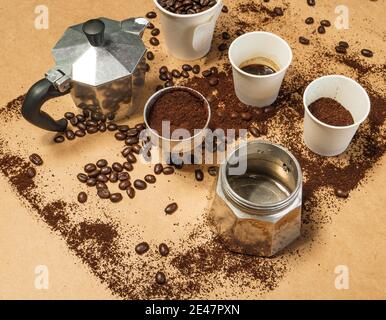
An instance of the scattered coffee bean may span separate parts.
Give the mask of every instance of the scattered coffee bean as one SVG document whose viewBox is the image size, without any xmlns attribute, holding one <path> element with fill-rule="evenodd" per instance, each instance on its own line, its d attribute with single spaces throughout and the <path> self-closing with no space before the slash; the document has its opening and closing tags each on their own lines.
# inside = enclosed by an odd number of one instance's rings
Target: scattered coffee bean
<svg viewBox="0 0 386 320">
<path fill-rule="evenodd" d="M 243 112 L 239 115 L 241 115 L 242 120 L 246 121 L 250 121 L 252 118 L 252 114 L 248 112 Z"/>
<path fill-rule="evenodd" d="M 98 198 L 105 199 L 109 199 L 111 195 L 109 190 L 105 188 L 100 188 L 99 190 L 98 188 L 97 195 L 100 197 Z"/>
<path fill-rule="evenodd" d="M 127 133 L 125 132 L 129 131 L 130 127 L 127 125 L 119 125 L 118 128 L 119 131 L 122 132 Z"/>
<path fill-rule="evenodd" d="M 136 163 L 137 160 L 134 154 L 130 152 L 126 157 L 127 162 L 132 163 Z"/>
<path fill-rule="evenodd" d="M 217 75 L 218 73 L 218 68 L 214 66 L 215 67 L 211 67 L 210 70 L 212 75 Z"/>
<path fill-rule="evenodd" d="M 128 180 L 124 180 L 120 182 L 118 186 L 120 190 L 125 191 L 123 190 L 127 190 L 131 185 L 131 182 Z"/>
<path fill-rule="evenodd" d="M 148 51 L 146 55 L 147 59 L 151 61 L 154 60 L 155 57 L 153 52 L 152 51 Z"/>
<path fill-rule="evenodd" d="M 108 163 L 107 160 L 103 159 L 101 159 L 97 161 L 96 166 L 100 168 L 106 167 Z"/>
<path fill-rule="evenodd" d="M 110 131 L 116 131 L 118 127 L 115 123 L 109 123 L 107 126 L 107 130 Z"/>
<path fill-rule="evenodd" d="M 163 165 L 160 163 L 159 163 L 155 165 L 154 168 L 154 173 L 158 175 L 162 173 L 163 171 Z"/>
<path fill-rule="evenodd" d="M 88 197 L 86 193 L 84 192 L 80 192 L 78 195 L 78 202 L 80 203 L 84 203 L 86 202 Z"/>
<path fill-rule="evenodd" d="M 153 19 L 157 17 L 157 16 L 156 12 L 152 11 L 151 11 L 146 14 L 146 18 Z"/>
<path fill-rule="evenodd" d="M 36 175 L 36 169 L 32 167 L 29 167 L 26 172 L 27 176 L 30 178 L 34 178 Z"/>
<path fill-rule="evenodd" d="M 98 124 L 97 121 L 93 120 L 88 120 L 84 123 L 86 123 L 86 126 L 91 127 L 97 127 Z"/>
<path fill-rule="evenodd" d="M 166 283 L 166 277 L 164 273 L 159 271 L 159 272 L 156 273 L 155 280 L 157 284 L 162 285 Z"/>
<path fill-rule="evenodd" d="M 192 72 L 195 74 L 199 74 L 201 69 L 199 65 L 194 65 L 192 69 Z"/>
<path fill-rule="evenodd" d="M 168 80 L 167 82 L 166 80 L 164 87 L 165 85 L 165 89 L 166 88 L 174 86 L 174 82 L 170 80 Z"/>
<path fill-rule="evenodd" d="M 217 167 L 213 166 L 210 166 L 208 169 L 208 171 L 209 175 L 214 176 L 218 175 L 217 174 L 217 170 L 218 171 Z"/>
<path fill-rule="evenodd" d="M 87 175 L 83 173 L 79 173 L 77 176 L 77 178 L 81 183 L 85 183 L 88 179 L 88 176 Z"/>
<path fill-rule="evenodd" d="M 114 193 L 110 195 L 110 198 L 111 202 L 115 203 L 120 202 L 123 198 L 121 193 Z"/>
<path fill-rule="evenodd" d="M 203 181 L 204 177 L 204 174 L 202 170 L 200 169 L 196 169 L 195 172 L 195 177 L 197 181 Z"/>
<path fill-rule="evenodd" d="M 100 170 L 95 170 L 89 173 L 88 174 L 89 177 L 92 178 L 97 178 L 100 173 Z"/>
<path fill-rule="evenodd" d="M 225 5 L 222 7 L 222 12 L 224 13 L 228 13 L 229 11 L 228 7 Z"/>
<path fill-rule="evenodd" d="M 126 190 L 126 192 L 129 198 L 133 199 L 135 196 L 135 190 L 134 188 L 130 186 L 130 188 L 129 186 Z"/>
<path fill-rule="evenodd" d="M 119 172 L 118 175 L 118 180 L 122 181 L 130 179 L 130 176 L 128 172 L 122 171 L 123 172 Z"/>
<path fill-rule="evenodd" d="M 371 50 L 367 49 L 362 49 L 361 52 L 362 55 L 369 58 L 372 57 L 373 57 L 373 52 Z"/>
<path fill-rule="evenodd" d="M 335 189 L 334 191 L 336 196 L 342 198 L 346 198 L 350 195 L 349 194 L 348 192 L 341 189 Z"/>
<path fill-rule="evenodd" d="M 76 126 L 77 128 L 81 130 L 86 131 L 87 128 L 85 124 L 81 122 L 82 123 L 78 123 Z"/>
<path fill-rule="evenodd" d="M 125 140 L 125 144 L 129 146 L 132 145 L 137 144 L 139 142 L 139 138 L 137 137 L 129 137 Z"/>
<path fill-rule="evenodd" d="M 184 78 L 189 78 L 190 76 L 188 72 L 184 70 L 181 72 L 181 76 Z"/>
<path fill-rule="evenodd" d="M 109 181 L 112 183 L 114 183 L 118 181 L 118 173 L 114 171 L 110 174 L 109 179 Z"/>
<path fill-rule="evenodd" d="M 156 177 L 154 175 L 150 174 L 149 174 L 145 176 L 144 179 L 147 183 L 152 184 L 154 184 L 156 181 Z"/>
<path fill-rule="evenodd" d="M 114 134 L 116 135 L 115 136 L 116 140 L 121 141 L 125 140 L 126 138 L 126 134 L 122 132 L 118 132 Z"/>
<path fill-rule="evenodd" d="M 159 40 L 155 37 L 151 37 L 150 40 L 150 44 L 154 46 L 158 46 L 159 44 Z"/>
<path fill-rule="evenodd" d="M 86 117 L 83 115 L 79 115 L 81 114 L 77 115 L 76 116 L 77 120 L 78 118 L 78 122 L 85 122 L 86 121 Z"/>
<path fill-rule="evenodd" d="M 149 64 L 147 63 L 146 62 L 145 68 L 145 72 L 150 72 L 151 68 Z"/>
<path fill-rule="evenodd" d="M 146 242 L 142 242 L 140 243 L 135 246 L 135 250 L 137 254 L 141 255 L 147 252 L 150 248 L 149 244 Z"/>
<path fill-rule="evenodd" d="M 97 177 L 97 181 L 103 182 L 106 183 L 109 179 L 106 175 L 102 174 L 99 174 Z"/>
<path fill-rule="evenodd" d="M 98 128 L 96 127 L 88 127 L 87 129 L 87 133 L 90 134 L 94 134 L 98 132 Z"/>
<path fill-rule="evenodd" d="M 139 133 L 137 129 L 135 128 L 131 128 L 133 129 L 129 129 L 126 133 L 126 136 L 129 137 L 134 137 L 138 135 Z"/>
<path fill-rule="evenodd" d="M 87 164 L 84 166 L 84 170 L 87 174 L 88 173 L 95 171 L 97 168 L 95 164 L 91 163 Z"/>
<path fill-rule="evenodd" d="M 66 112 L 64 115 L 64 117 L 68 120 L 70 120 L 75 117 L 75 114 L 72 112 Z"/>
<path fill-rule="evenodd" d="M 118 173 L 123 171 L 123 167 L 120 163 L 116 162 L 115 161 L 112 165 L 112 169 L 116 172 Z"/>
<path fill-rule="evenodd" d="M 159 246 L 159 252 L 161 256 L 167 256 L 169 253 L 169 248 L 165 243 L 161 243 Z"/>
<path fill-rule="evenodd" d="M 128 171 L 132 171 L 134 168 L 132 164 L 133 163 L 128 162 L 124 162 L 123 164 L 123 168 Z"/>
<path fill-rule="evenodd" d="M 331 22 L 329 20 L 323 19 L 325 20 L 321 20 L 320 23 L 322 26 L 326 27 L 330 27 L 331 26 Z"/>
<path fill-rule="evenodd" d="M 99 181 L 97 181 L 96 186 L 96 188 L 97 190 L 102 189 L 108 189 L 107 185 L 106 184 L 106 183 Z"/>
<path fill-rule="evenodd" d="M 38 166 L 42 165 L 43 164 L 43 160 L 40 155 L 39 155 L 35 153 L 34 153 L 29 156 L 29 160 L 32 161 L 30 162 Z"/>
<path fill-rule="evenodd" d="M 139 155 L 142 149 L 143 148 L 139 145 L 137 144 L 133 144 L 135 145 L 132 145 L 132 150 L 134 153 Z"/>
<path fill-rule="evenodd" d="M 101 174 L 108 175 L 112 172 L 112 171 L 111 167 L 107 166 L 103 167 L 102 167 L 100 171 L 101 171 Z"/>
<path fill-rule="evenodd" d="M 145 181 L 138 179 L 137 178 L 134 182 L 134 187 L 139 190 L 143 190 L 146 189 L 147 185 Z"/>
<path fill-rule="evenodd" d="M 182 70 L 185 71 L 191 71 L 192 70 L 192 66 L 189 64 L 186 64 L 182 65 Z"/>
<path fill-rule="evenodd" d="M 222 43 L 218 46 L 218 50 L 221 52 L 227 50 L 228 46 L 226 43 Z"/>
<path fill-rule="evenodd" d="M 310 6 L 315 6 L 316 3 L 315 0 L 307 0 L 307 4 Z"/>
<path fill-rule="evenodd" d="M 167 73 L 162 73 L 159 75 L 159 79 L 162 81 L 167 81 L 168 80 L 167 77 Z"/>
<path fill-rule="evenodd" d="M 326 32 L 326 31 L 325 27 L 321 25 L 322 26 L 319 26 L 317 30 L 319 34 L 325 34 Z"/>
<path fill-rule="evenodd" d="M 347 49 L 348 47 L 349 49 L 349 44 L 345 41 L 339 41 L 338 45 Z"/>
<path fill-rule="evenodd" d="M 97 182 L 96 178 L 88 178 L 86 182 L 87 186 L 92 187 L 94 187 L 97 183 Z"/>
<path fill-rule="evenodd" d="M 306 17 L 305 23 L 309 25 L 314 23 L 314 18 L 312 17 L 308 17 L 307 19 Z"/>
<path fill-rule="evenodd" d="M 160 74 L 164 74 L 168 72 L 168 68 L 166 66 L 162 66 L 159 71 Z"/>
<path fill-rule="evenodd" d="M 308 45 L 310 44 L 310 40 L 302 36 L 299 37 L 299 42 L 304 45 Z"/>
<path fill-rule="evenodd" d="M 341 46 L 336 46 L 335 49 L 336 52 L 341 54 L 345 54 L 347 53 L 347 49 L 345 47 Z"/>
<path fill-rule="evenodd" d="M 249 127 L 248 129 L 252 136 L 257 137 L 255 138 L 260 137 L 260 133 L 259 129 L 253 126 Z"/>
<path fill-rule="evenodd" d="M 217 78 L 211 78 L 209 81 L 210 86 L 214 86 L 218 85 L 219 81 L 219 79 Z"/>
<path fill-rule="evenodd" d="M 283 12 L 282 8 L 278 7 L 275 7 L 273 11 L 276 16 L 283 16 Z"/>
<path fill-rule="evenodd" d="M 212 75 L 212 74 L 211 70 L 204 70 L 202 73 L 202 74 L 204 77 L 208 77 Z"/>
<path fill-rule="evenodd" d="M 78 137 L 84 137 L 86 134 L 87 133 L 83 130 L 79 130 L 81 129 L 75 131 L 75 135 Z"/>
<path fill-rule="evenodd" d="M 178 78 L 177 79 L 181 77 L 181 72 L 175 69 L 173 71 L 172 69 L 172 74 L 174 78 Z"/>
<path fill-rule="evenodd" d="M 173 174 L 175 170 L 174 171 L 174 167 L 170 166 L 166 166 L 168 167 L 163 168 L 163 174 L 168 175 L 169 175 Z"/>
<path fill-rule="evenodd" d="M 122 151 L 121 153 L 123 157 L 125 157 L 131 152 L 132 148 L 131 146 L 127 146 L 129 147 L 125 147 Z"/>
<path fill-rule="evenodd" d="M 155 27 L 155 25 L 153 23 L 149 22 L 147 26 L 147 29 L 154 29 Z"/>
<path fill-rule="evenodd" d="M 62 135 L 58 135 L 54 137 L 54 142 L 56 143 L 60 143 L 64 142 L 65 139 Z"/>
<path fill-rule="evenodd" d="M 231 37 L 229 33 L 225 31 L 221 34 L 223 40 L 229 40 Z"/>
<path fill-rule="evenodd" d="M 175 202 L 170 204 L 165 208 L 164 212 L 169 215 L 172 214 L 177 211 L 178 207 L 177 202 L 176 204 Z"/>
<path fill-rule="evenodd" d="M 152 30 L 151 33 L 152 36 L 158 36 L 160 33 L 160 29 L 156 28 Z"/>
</svg>

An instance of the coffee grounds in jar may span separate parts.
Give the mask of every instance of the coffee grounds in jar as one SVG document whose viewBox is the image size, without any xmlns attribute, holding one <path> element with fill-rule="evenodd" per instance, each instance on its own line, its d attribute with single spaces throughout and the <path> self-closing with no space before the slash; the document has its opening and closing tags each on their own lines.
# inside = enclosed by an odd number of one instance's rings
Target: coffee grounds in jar
<svg viewBox="0 0 386 320">
<path fill-rule="evenodd" d="M 322 122 L 334 126 L 348 126 L 354 124 L 353 118 L 350 112 L 341 104 L 337 101 L 331 98 L 324 97 L 318 99 L 310 104 L 308 108 L 312 115 Z"/>
<path fill-rule="evenodd" d="M 194 129 L 203 129 L 208 119 L 208 111 L 204 100 L 200 97 L 195 95 L 188 90 L 180 89 L 175 89 L 165 93 L 155 101 L 150 111 L 148 119 L 149 126 L 161 135 L 162 133 L 162 121 L 170 121 L 170 133 L 172 134 L 175 129 L 187 129 L 193 137 L 194 133 Z"/>
</svg>

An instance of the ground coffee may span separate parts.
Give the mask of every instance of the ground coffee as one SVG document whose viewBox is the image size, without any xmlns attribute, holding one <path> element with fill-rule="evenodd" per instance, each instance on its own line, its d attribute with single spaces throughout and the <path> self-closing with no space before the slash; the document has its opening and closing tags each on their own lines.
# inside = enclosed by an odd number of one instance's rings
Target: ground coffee
<svg viewBox="0 0 386 320">
<path fill-rule="evenodd" d="M 318 99 L 309 105 L 308 108 L 312 115 L 316 117 L 316 118 L 324 123 L 335 126 L 348 126 L 354 124 L 353 118 L 350 112 L 343 106 L 335 100 L 331 98 L 327 98 L 323 97 L 323 98 Z"/>
</svg>

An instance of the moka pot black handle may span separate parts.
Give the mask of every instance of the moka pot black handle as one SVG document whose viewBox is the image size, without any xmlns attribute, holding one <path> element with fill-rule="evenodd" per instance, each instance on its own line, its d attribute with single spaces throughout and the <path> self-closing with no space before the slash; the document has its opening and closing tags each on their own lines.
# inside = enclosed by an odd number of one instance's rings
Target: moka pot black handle
<svg viewBox="0 0 386 320">
<path fill-rule="evenodd" d="M 50 81 L 44 78 L 34 84 L 29 90 L 26 95 L 21 111 L 23 117 L 32 124 L 43 129 L 50 131 L 58 132 L 62 132 L 66 130 L 67 126 L 67 121 L 65 118 L 56 121 L 49 115 L 45 112 L 41 110 L 42 106 L 47 100 L 68 94 L 70 90 L 69 89 L 61 93 Z"/>
</svg>

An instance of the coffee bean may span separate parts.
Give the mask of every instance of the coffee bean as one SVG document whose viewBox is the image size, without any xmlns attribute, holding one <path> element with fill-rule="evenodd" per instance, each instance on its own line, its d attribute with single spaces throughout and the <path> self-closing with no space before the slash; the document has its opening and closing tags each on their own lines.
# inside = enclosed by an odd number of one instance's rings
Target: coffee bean
<svg viewBox="0 0 386 320">
<path fill-rule="evenodd" d="M 78 114 L 77 116 L 76 114 L 76 118 L 77 118 L 79 122 L 85 122 L 86 121 L 86 117 L 83 115 Z"/>
<path fill-rule="evenodd" d="M 224 13 L 228 13 L 229 10 L 227 6 L 225 4 L 222 8 L 222 12 Z"/>
<path fill-rule="evenodd" d="M 30 162 L 38 166 L 42 165 L 43 164 L 43 160 L 40 155 L 39 155 L 35 153 L 34 153 L 29 156 L 29 160 L 32 161 Z"/>
<path fill-rule="evenodd" d="M 87 133 L 90 134 L 94 134 L 98 132 L 98 128 L 96 127 L 87 127 Z"/>
<path fill-rule="evenodd" d="M 75 114 L 72 112 L 66 112 L 64 115 L 64 117 L 68 120 L 69 120 L 75 117 Z"/>
<path fill-rule="evenodd" d="M 83 173 L 79 173 L 77 176 L 77 178 L 81 183 L 85 183 L 88 179 L 88 176 L 87 175 Z"/>
<path fill-rule="evenodd" d="M 147 59 L 151 61 L 152 60 L 154 60 L 154 56 L 155 57 L 153 52 L 152 51 L 148 51 L 146 57 L 147 55 Z"/>
<path fill-rule="evenodd" d="M 273 11 L 276 16 L 283 16 L 283 12 L 282 8 L 278 7 L 275 7 Z"/>
<path fill-rule="evenodd" d="M 116 131 L 118 127 L 115 123 L 109 123 L 107 126 L 107 130 L 110 131 Z"/>
<path fill-rule="evenodd" d="M 218 85 L 219 81 L 219 79 L 217 78 L 211 78 L 209 81 L 210 86 L 214 86 Z"/>
<path fill-rule="evenodd" d="M 157 17 L 157 16 L 156 12 L 152 11 L 151 11 L 146 14 L 146 18 L 153 19 Z"/>
<path fill-rule="evenodd" d="M 115 172 L 119 172 L 118 173 L 123 171 L 123 167 L 120 163 L 116 162 L 115 161 L 112 165 L 112 168 Z"/>
<path fill-rule="evenodd" d="M 99 181 L 97 181 L 96 186 L 96 188 L 97 190 L 102 189 L 108 189 L 107 185 L 106 184 L 106 183 Z"/>
<path fill-rule="evenodd" d="M 92 187 L 94 187 L 95 186 L 97 182 L 96 178 L 88 178 L 86 182 L 87 186 Z"/>
<path fill-rule="evenodd" d="M 151 37 L 150 40 L 150 44 L 154 46 L 158 46 L 159 44 L 159 40 L 155 37 Z"/>
<path fill-rule="evenodd" d="M 87 109 L 83 109 L 82 112 L 83 116 L 86 118 L 90 117 L 90 111 Z"/>
<path fill-rule="evenodd" d="M 325 20 L 321 20 L 320 23 L 322 26 L 326 27 L 330 27 L 331 26 L 331 22 L 329 20 L 323 19 Z"/>
<path fill-rule="evenodd" d="M 83 123 L 78 121 L 78 120 L 79 119 L 75 117 L 73 118 L 70 120 L 69 120 L 71 125 L 73 126 L 77 126 L 78 123 Z"/>
<path fill-rule="evenodd" d="M 310 40 L 302 36 L 299 37 L 299 42 L 304 45 L 308 45 L 310 44 Z"/>
<path fill-rule="evenodd" d="M 252 114 L 248 112 L 243 112 L 239 115 L 241 115 L 242 120 L 246 121 L 250 121 L 252 118 Z"/>
<path fill-rule="evenodd" d="M 312 17 L 308 17 L 307 19 L 306 17 L 305 23 L 309 25 L 314 23 L 314 18 Z"/>
<path fill-rule="evenodd" d="M 162 66 L 159 71 L 160 74 L 164 74 L 168 72 L 168 68 L 166 66 Z"/>
<path fill-rule="evenodd" d="M 174 82 L 170 80 L 168 80 L 167 82 L 166 80 L 164 87 L 166 88 L 174 86 Z"/>
<path fill-rule="evenodd" d="M 130 179 L 130 176 L 128 172 L 127 172 L 121 171 L 123 172 L 118 173 L 118 180 L 122 181 Z"/>
<path fill-rule="evenodd" d="M 97 127 L 98 124 L 97 121 L 93 120 L 88 120 L 85 122 L 86 126 L 91 127 Z"/>
<path fill-rule="evenodd" d="M 131 128 L 133 129 L 129 129 L 126 133 L 126 136 L 129 137 L 134 137 L 138 135 L 139 133 L 137 129 L 135 128 Z"/>
<path fill-rule="evenodd" d="M 115 203 L 120 202 L 123 198 L 121 193 L 114 193 L 110 195 L 110 198 L 111 202 Z"/>
<path fill-rule="evenodd" d="M 100 171 L 102 173 L 100 174 L 109 175 L 112 171 L 111 167 L 107 166 L 103 167 L 102 167 Z"/>
<path fill-rule="evenodd" d="M 125 191 L 123 190 L 127 190 L 127 188 L 131 186 L 131 182 L 128 180 L 124 180 L 120 182 L 118 186 L 120 190 Z"/>
<path fill-rule="evenodd" d="M 155 27 L 153 23 L 149 22 L 147 26 L 147 29 L 154 29 Z"/>
<path fill-rule="evenodd" d="M 115 139 L 119 141 L 122 141 L 126 139 L 126 134 L 122 132 L 119 132 L 115 133 Z"/>
<path fill-rule="evenodd" d="M 335 189 L 334 191 L 336 196 L 342 198 L 346 198 L 350 195 L 349 194 L 348 192 L 338 188 L 339 189 Z"/>
<path fill-rule="evenodd" d="M 132 145 L 132 151 L 136 154 L 140 154 L 140 153 L 142 149 L 143 148 L 139 145 L 137 144 L 133 144 L 135 145 Z"/>
<path fill-rule="evenodd" d="M 83 204 L 84 203 L 86 202 L 88 197 L 86 193 L 84 192 L 80 192 L 78 195 L 78 202 Z"/>
<path fill-rule="evenodd" d="M 132 163 L 136 163 L 137 161 L 137 160 L 134 154 L 130 152 L 126 157 L 127 162 Z"/>
<path fill-rule="evenodd" d="M 199 74 L 201 69 L 199 65 L 194 65 L 192 69 L 192 72 L 195 74 Z"/>
<path fill-rule="evenodd" d="M 204 77 L 208 77 L 212 75 L 212 74 L 211 70 L 204 70 L 202 73 L 202 74 Z"/>
<path fill-rule="evenodd" d="M 125 140 L 125 144 L 129 146 L 132 145 L 137 144 L 139 142 L 139 138 L 137 137 L 130 137 Z"/>
<path fill-rule="evenodd" d="M 167 81 L 168 80 L 167 77 L 167 73 L 163 73 L 159 75 L 159 79 L 162 81 Z"/>
<path fill-rule="evenodd" d="M 169 253 L 169 248 L 165 243 L 161 243 L 159 246 L 159 252 L 161 256 L 167 256 Z"/>
<path fill-rule="evenodd" d="M 125 132 L 129 131 L 130 127 L 127 125 L 119 125 L 118 128 L 119 131 L 122 132 L 127 133 Z"/>
<path fill-rule="evenodd" d="M 174 169 L 174 168 L 170 166 L 166 166 L 168 167 L 163 168 L 163 174 L 168 175 L 169 175 L 173 174 L 175 170 Z"/>
<path fill-rule="evenodd" d="M 64 142 L 65 138 L 61 135 L 56 136 L 54 138 L 54 142 L 56 143 L 60 143 Z"/>
<path fill-rule="evenodd" d="M 173 69 L 172 72 L 173 77 L 178 79 L 179 78 L 181 77 L 181 72 L 175 69 Z"/>
<path fill-rule="evenodd" d="M 135 250 L 137 254 L 141 255 L 147 252 L 150 248 L 148 243 L 146 242 L 142 242 L 140 243 L 135 246 Z"/>
<path fill-rule="evenodd" d="M 197 181 L 203 181 L 204 177 L 204 174 L 202 170 L 200 169 L 196 169 L 195 172 L 195 177 Z"/>
<path fill-rule="evenodd" d="M 125 157 L 131 152 L 132 148 L 131 146 L 127 146 L 129 147 L 125 147 L 122 151 L 121 153 L 123 157 Z"/>
<path fill-rule="evenodd" d="M 152 184 L 154 184 L 156 181 L 156 177 L 153 175 L 149 174 L 145 176 L 144 179 L 147 183 Z"/>
<path fill-rule="evenodd" d="M 34 178 L 36 175 L 36 169 L 32 167 L 29 167 L 26 172 L 27 176 L 30 178 Z"/>
<path fill-rule="evenodd" d="M 194 68 L 189 64 L 185 64 L 183 65 L 182 66 L 182 70 L 185 71 L 190 71 Z"/>
<path fill-rule="evenodd" d="M 109 179 L 106 175 L 102 174 L 99 174 L 97 177 L 97 181 L 103 182 L 106 183 Z"/>
<path fill-rule="evenodd" d="M 158 175 L 162 173 L 163 171 L 163 165 L 160 163 L 159 163 L 155 165 L 154 168 L 154 173 Z"/>
<path fill-rule="evenodd" d="M 164 273 L 159 271 L 159 272 L 156 273 L 155 280 L 157 284 L 162 285 L 166 283 L 166 277 Z"/>
<path fill-rule="evenodd" d="M 221 52 L 227 50 L 228 47 L 226 43 L 222 43 L 218 46 L 218 50 Z"/>
<path fill-rule="evenodd" d="M 315 6 L 316 3 L 315 0 L 307 0 L 307 4 L 310 6 Z"/>
<path fill-rule="evenodd" d="M 371 50 L 367 49 L 362 49 L 361 52 L 362 55 L 369 58 L 372 57 L 373 57 L 373 52 Z"/>
<path fill-rule="evenodd" d="M 87 133 L 83 130 L 76 130 L 75 133 L 76 136 L 79 137 L 84 137 L 86 134 Z"/>
<path fill-rule="evenodd" d="M 341 46 L 336 46 L 335 49 L 337 53 L 343 54 L 347 53 L 347 49 L 345 47 Z"/>
<path fill-rule="evenodd" d="M 87 173 L 89 173 L 96 170 L 97 169 L 96 165 L 92 163 L 89 163 L 84 166 L 84 171 Z"/>
<path fill-rule="evenodd" d="M 151 69 L 150 65 L 147 63 L 146 62 L 145 68 L 145 72 L 149 72 Z"/>
<path fill-rule="evenodd" d="M 218 175 L 217 174 L 217 170 L 218 171 L 217 167 L 213 166 L 212 166 L 208 168 L 208 171 L 209 175 L 214 176 Z"/>
<path fill-rule="evenodd" d="M 147 185 L 145 181 L 138 179 L 137 178 L 134 182 L 134 187 L 139 190 L 143 190 L 147 188 Z"/>
<path fill-rule="evenodd" d="M 221 34 L 223 40 L 229 40 L 231 37 L 229 33 L 225 31 Z"/>
<path fill-rule="evenodd" d="M 170 204 L 165 208 L 164 212 L 169 215 L 175 213 L 178 208 L 177 202 L 176 204 L 175 202 Z"/>
<path fill-rule="evenodd" d="M 107 160 L 103 159 L 101 159 L 97 161 L 96 166 L 100 168 L 106 167 L 108 163 Z"/>
<path fill-rule="evenodd" d="M 317 30 L 319 34 L 325 34 L 326 32 L 325 27 L 321 25 L 322 26 L 319 26 Z"/>
<path fill-rule="evenodd" d="M 97 195 L 100 197 L 98 198 L 105 199 L 109 199 L 111 195 L 109 190 L 105 188 L 100 188 L 99 190 L 98 188 Z"/>
<path fill-rule="evenodd" d="M 132 187 L 128 187 L 126 191 L 126 192 L 129 197 L 129 198 L 133 199 L 135 196 L 135 189 Z"/>
<path fill-rule="evenodd" d="M 152 36 L 158 36 L 160 33 L 160 29 L 156 28 L 152 30 L 151 33 Z"/>
<path fill-rule="evenodd" d="M 83 123 L 79 123 L 75 126 L 80 130 L 86 131 L 87 128 L 85 124 Z"/>
<path fill-rule="evenodd" d="M 214 66 L 215 67 L 212 67 L 208 70 L 210 70 L 212 75 L 217 75 L 218 73 L 218 68 Z"/>
<path fill-rule="evenodd" d="M 136 128 L 138 132 L 140 132 L 145 129 L 146 129 L 146 127 L 145 123 L 141 122 L 143 123 L 139 123 L 134 126 Z"/>
<path fill-rule="evenodd" d="M 89 177 L 92 178 L 97 178 L 100 173 L 100 170 L 95 170 L 89 173 L 88 174 Z"/>
<path fill-rule="evenodd" d="M 349 44 L 345 41 L 339 41 L 338 45 L 347 49 L 348 47 L 349 49 Z"/>
<path fill-rule="evenodd" d="M 260 133 L 259 129 L 253 126 L 249 127 L 248 129 L 252 136 L 257 137 L 255 138 L 260 137 Z"/>
<path fill-rule="evenodd" d="M 123 164 L 123 168 L 128 171 L 132 171 L 134 168 L 132 164 L 133 163 L 125 162 Z"/>
<path fill-rule="evenodd" d="M 184 70 L 181 72 L 181 76 L 184 78 L 189 78 L 190 76 L 188 72 Z"/>
<path fill-rule="evenodd" d="M 109 181 L 112 183 L 114 183 L 118 181 L 118 173 L 114 171 L 112 172 L 111 173 L 109 177 Z"/>
</svg>

